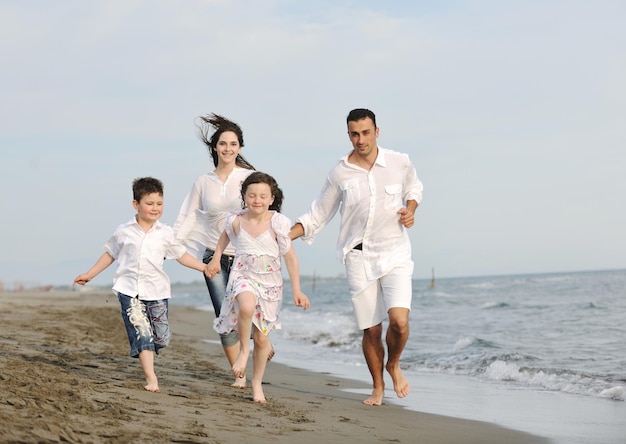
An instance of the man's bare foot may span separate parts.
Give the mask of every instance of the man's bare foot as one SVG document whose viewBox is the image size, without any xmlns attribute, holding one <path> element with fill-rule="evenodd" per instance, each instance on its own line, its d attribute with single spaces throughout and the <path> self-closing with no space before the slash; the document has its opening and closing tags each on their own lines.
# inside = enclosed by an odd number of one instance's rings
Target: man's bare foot
<svg viewBox="0 0 626 444">
<path fill-rule="evenodd" d="M 384 387 L 380 389 L 373 389 L 370 397 L 363 401 L 364 404 L 368 405 L 377 406 L 381 406 L 384 395 Z"/>
<path fill-rule="evenodd" d="M 242 378 L 236 377 L 236 378 L 233 384 L 231 384 L 231 387 L 238 389 L 243 389 L 247 388 L 247 382 L 245 374 L 244 375 Z"/>
<path fill-rule="evenodd" d="M 239 354 L 232 367 L 232 371 L 236 378 L 245 378 L 246 370 L 247 363 L 249 354 L 249 350 L 245 352 L 240 350 Z"/>
<path fill-rule="evenodd" d="M 266 399 L 263 392 L 262 385 L 260 384 L 253 383 L 252 386 L 253 396 L 253 400 L 255 403 L 266 404 Z"/>
<path fill-rule="evenodd" d="M 401 398 L 405 397 L 409 394 L 410 386 L 408 382 L 404 376 L 399 366 L 391 366 L 387 363 L 386 368 L 390 375 L 392 379 L 395 391 L 398 397 Z"/>
<path fill-rule="evenodd" d="M 158 384 L 158 380 L 154 379 L 155 380 L 147 380 L 147 385 L 144 386 L 144 389 L 150 392 L 154 392 L 156 393 L 160 392 L 160 390 Z"/>
</svg>

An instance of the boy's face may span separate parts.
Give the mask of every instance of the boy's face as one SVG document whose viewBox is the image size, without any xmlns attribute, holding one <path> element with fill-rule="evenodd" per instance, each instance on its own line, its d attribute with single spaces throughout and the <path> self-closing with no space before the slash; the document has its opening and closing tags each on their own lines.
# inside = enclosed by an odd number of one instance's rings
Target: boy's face
<svg viewBox="0 0 626 444">
<path fill-rule="evenodd" d="M 158 193 L 150 193 L 143 196 L 139 202 L 133 200 L 133 206 L 137 212 L 138 222 L 143 222 L 152 224 L 160 218 L 163 212 L 163 196 Z"/>
</svg>

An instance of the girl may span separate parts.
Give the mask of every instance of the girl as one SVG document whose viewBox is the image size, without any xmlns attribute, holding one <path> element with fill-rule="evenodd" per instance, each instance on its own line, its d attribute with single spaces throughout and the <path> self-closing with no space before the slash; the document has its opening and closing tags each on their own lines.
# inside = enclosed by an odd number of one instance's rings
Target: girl
<svg viewBox="0 0 626 444">
<path fill-rule="evenodd" d="M 293 299 L 296 306 L 306 309 L 310 307 L 310 301 L 300 288 L 298 260 L 289 238 L 290 220 L 280 213 L 283 197 L 283 193 L 272 176 L 259 172 L 253 172 L 244 181 L 241 188 L 244 211 L 229 214 L 226 219 L 225 230 L 220 237 L 213 257 L 207 266 L 207 274 L 211 279 L 220 272 L 220 260 L 224 249 L 230 241 L 235 246 L 235 255 L 226 291 L 226 295 L 219 317 L 214 320 L 214 328 L 221 335 L 236 330 L 239 334 L 239 353 L 231 368 L 236 378 L 243 378 L 250 352 L 250 330 L 254 324 L 253 376 L 252 380 L 253 400 L 257 403 L 267 403 L 262 388 L 262 380 L 270 351 L 269 334 L 272 329 L 281 329 L 279 315 L 282 302 L 283 281 L 281 271 L 281 257 L 283 255 L 292 285 Z"/>
</svg>

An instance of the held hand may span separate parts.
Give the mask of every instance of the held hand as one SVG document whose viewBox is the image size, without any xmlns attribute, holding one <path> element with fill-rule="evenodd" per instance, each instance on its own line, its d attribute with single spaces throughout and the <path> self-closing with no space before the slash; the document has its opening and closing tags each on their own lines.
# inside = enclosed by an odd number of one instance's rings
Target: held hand
<svg viewBox="0 0 626 444">
<path fill-rule="evenodd" d="M 402 208 L 396 213 L 400 215 L 400 219 L 399 217 L 400 222 L 405 228 L 409 228 L 413 226 L 414 222 L 414 213 L 406 208 Z"/>
<path fill-rule="evenodd" d="M 295 306 L 299 307 L 303 307 L 304 310 L 307 310 L 310 306 L 310 301 L 308 297 L 303 293 L 300 291 L 294 291 L 293 294 L 293 298 Z"/>
<path fill-rule="evenodd" d="M 205 267 L 204 270 L 204 274 L 210 279 L 214 279 L 212 278 L 216 275 L 221 273 L 221 268 L 219 263 L 220 262 L 211 260 Z"/>
<path fill-rule="evenodd" d="M 83 285 L 84 285 L 90 281 L 92 279 L 86 274 L 82 274 L 75 278 L 72 285 L 75 286 L 76 284 Z"/>
</svg>

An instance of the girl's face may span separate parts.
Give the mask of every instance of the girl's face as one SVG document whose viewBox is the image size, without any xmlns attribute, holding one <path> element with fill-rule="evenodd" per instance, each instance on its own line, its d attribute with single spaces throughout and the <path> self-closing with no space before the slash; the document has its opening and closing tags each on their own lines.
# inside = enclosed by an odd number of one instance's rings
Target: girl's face
<svg viewBox="0 0 626 444">
<path fill-rule="evenodd" d="M 264 183 L 249 184 L 245 192 L 244 197 L 245 204 L 251 214 L 261 214 L 268 211 L 270 206 L 274 200 L 274 196 L 272 195 L 271 188 L 268 184 Z"/>
<path fill-rule="evenodd" d="M 140 225 L 142 224 L 151 225 L 155 223 L 161 216 L 163 212 L 163 196 L 158 193 L 149 193 L 142 197 L 139 202 L 133 200 L 133 205 L 137 213 L 137 220 Z"/>
<path fill-rule="evenodd" d="M 217 143 L 216 150 L 218 157 L 218 163 L 227 164 L 234 163 L 241 149 L 237 135 L 231 131 L 226 131 L 221 134 Z"/>
</svg>

